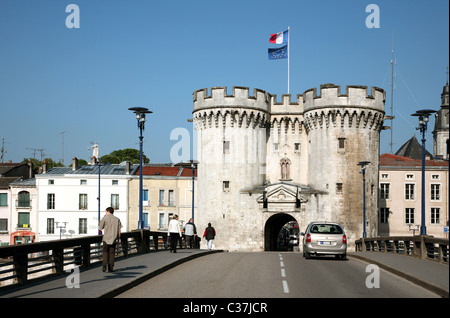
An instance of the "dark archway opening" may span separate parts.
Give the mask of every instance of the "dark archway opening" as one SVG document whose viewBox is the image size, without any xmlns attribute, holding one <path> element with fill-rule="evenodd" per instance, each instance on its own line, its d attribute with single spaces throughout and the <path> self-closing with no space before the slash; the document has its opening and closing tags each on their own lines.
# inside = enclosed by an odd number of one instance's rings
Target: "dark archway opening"
<svg viewBox="0 0 450 318">
<path fill-rule="evenodd" d="M 270 251 L 289 250 L 290 245 L 288 240 L 290 235 L 297 235 L 298 239 L 298 224 L 294 217 L 288 214 L 283 213 L 279 213 L 272 216 L 266 221 L 264 233 L 265 251 Z"/>
</svg>

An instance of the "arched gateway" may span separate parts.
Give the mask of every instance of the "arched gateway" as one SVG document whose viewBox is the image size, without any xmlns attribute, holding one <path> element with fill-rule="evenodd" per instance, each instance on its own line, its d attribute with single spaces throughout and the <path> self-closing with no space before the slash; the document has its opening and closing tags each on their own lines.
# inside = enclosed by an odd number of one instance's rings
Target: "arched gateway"
<svg viewBox="0 0 450 318">
<path fill-rule="evenodd" d="M 292 221 L 297 221 L 294 217 L 288 214 L 284 213 L 278 213 L 273 215 L 266 221 L 264 229 L 264 251 L 275 251 L 280 249 L 278 244 L 280 233 L 284 225 Z"/>
</svg>

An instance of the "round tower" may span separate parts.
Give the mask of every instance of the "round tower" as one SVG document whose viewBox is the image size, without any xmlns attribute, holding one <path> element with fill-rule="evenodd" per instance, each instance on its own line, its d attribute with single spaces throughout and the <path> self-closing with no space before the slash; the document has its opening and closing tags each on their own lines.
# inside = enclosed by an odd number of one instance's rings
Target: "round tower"
<svg viewBox="0 0 450 318">
<path fill-rule="evenodd" d="M 379 88 L 372 87 L 369 95 L 367 86 L 347 86 L 345 94 L 341 94 L 340 87 L 333 84 L 325 84 L 320 86 L 320 95 L 315 88 L 305 91 L 303 95 L 304 107 L 304 123 L 308 137 L 308 185 L 324 193 L 316 198 L 316 216 L 309 216 L 318 220 L 335 221 L 341 223 L 346 230 L 350 244 L 363 235 L 363 177 L 360 173 L 361 167 L 357 164 L 362 161 L 370 161 L 365 171 L 366 231 L 368 237 L 377 235 L 378 220 L 377 215 L 378 171 L 380 136 L 384 118 L 384 111 L 385 91 Z"/>
<path fill-rule="evenodd" d="M 266 129 L 270 114 L 270 95 L 264 91 L 255 88 L 251 97 L 248 87 L 233 87 L 231 95 L 227 94 L 227 87 L 212 87 L 209 96 L 207 89 L 197 90 L 194 94 L 194 102 L 193 119 L 195 128 L 197 132 L 198 188 L 198 210 L 195 221 L 201 235 L 209 222 L 216 229 L 217 235 L 214 241 L 214 248 L 220 248 L 230 250 L 260 250 L 264 247 L 261 240 L 263 228 L 262 219 L 255 214 L 258 209 L 256 195 L 246 189 L 253 189 L 263 184 L 266 176 Z"/>
</svg>

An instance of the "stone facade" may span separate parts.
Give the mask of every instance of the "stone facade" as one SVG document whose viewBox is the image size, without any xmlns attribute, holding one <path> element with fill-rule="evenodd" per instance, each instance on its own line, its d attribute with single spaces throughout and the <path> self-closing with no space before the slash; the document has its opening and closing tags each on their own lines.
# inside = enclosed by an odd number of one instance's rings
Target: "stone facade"
<svg viewBox="0 0 450 318">
<path fill-rule="evenodd" d="M 362 177 L 357 162 L 365 160 L 370 161 L 366 174 L 366 209 L 367 235 L 372 236 L 377 234 L 377 198 L 379 147 L 379 134 L 383 124 L 385 93 L 382 89 L 373 87 L 369 92 L 367 86 L 347 86 L 343 95 L 340 86 L 326 84 L 320 86 L 320 93 L 314 88 L 298 95 L 293 103 L 290 95 L 283 95 L 280 103 L 274 95 L 255 88 L 251 96 L 247 87 L 234 87 L 229 95 L 226 87 L 215 87 L 194 92 L 194 107 L 193 116 L 198 142 L 198 216 L 196 221 L 199 228 L 204 228 L 210 221 L 217 231 L 215 247 L 229 250 L 250 251 L 275 250 L 278 232 L 287 221 L 295 220 L 303 230 L 311 220 L 339 221 L 345 228 L 351 243 L 362 235 L 363 209 Z"/>
</svg>

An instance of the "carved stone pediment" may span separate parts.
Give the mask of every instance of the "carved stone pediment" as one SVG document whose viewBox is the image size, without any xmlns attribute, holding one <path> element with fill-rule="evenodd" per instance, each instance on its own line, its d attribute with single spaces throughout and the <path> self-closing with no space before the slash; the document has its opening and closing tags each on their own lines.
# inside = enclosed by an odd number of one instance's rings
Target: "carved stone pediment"
<svg viewBox="0 0 450 318">
<path fill-rule="evenodd" d="M 257 200 L 263 210 L 263 211 L 274 212 L 280 212 L 299 211 L 301 203 L 305 203 L 309 201 L 301 194 L 302 187 L 298 185 L 284 182 L 273 184 L 265 186 L 265 188 L 262 195 L 259 196 Z"/>
</svg>

